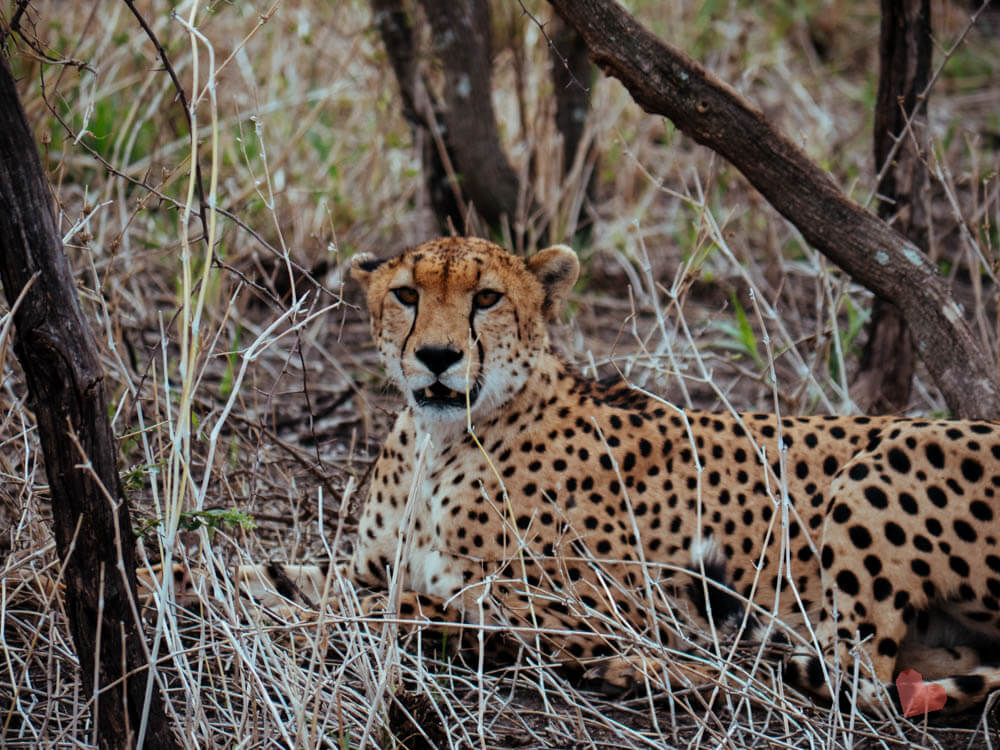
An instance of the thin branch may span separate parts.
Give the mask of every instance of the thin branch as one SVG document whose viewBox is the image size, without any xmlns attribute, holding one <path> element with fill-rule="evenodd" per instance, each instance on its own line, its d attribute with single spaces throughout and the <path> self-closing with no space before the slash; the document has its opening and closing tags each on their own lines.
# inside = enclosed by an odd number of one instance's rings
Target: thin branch
<svg viewBox="0 0 1000 750">
<path fill-rule="evenodd" d="M 177 92 L 184 114 L 189 130 L 192 122 L 188 101 L 183 87 L 164 48 L 153 30 L 136 7 L 133 0 L 123 0 L 136 18 L 141 27 L 153 44 Z M 207 240 L 209 236 L 205 196 L 197 144 L 193 156 L 196 184 L 199 202 L 199 215 L 202 226 L 202 236 Z"/>
<path fill-rule="evenodd" d="M 545 40 L 548 48 L 558 58 L 565 69 L 572 83 L 578 86 L 584 91 L 589 92 L 591 88 L 584 84 L 575 76 L 567 58 L 556 48 L 554 41 L 550 38 L 545 29 L 546 24 L 538 19 L 524 4 L 523 0 L 517 0 L 520 6 L 524 15 L 534 23 Z"/>
<path fill-rule="evenodd" d="M 4 45 L 7 39 L 11 34 L 20 33 L 20 24 L 21 18 L 30 0 L 18 0 L 17 7 L 12 17 L 7 29 L 0 29 L 0 48 Z"/>
<path fill-rule="evenodd" d="M 87 143 L 74 131 L 48 99 L 43 80 L 42 85 L 42 99 L 50 113 L 74 141 L 80 145 L 111 174 L 147 191 L 158 199 L 179 209 L 183 208 L 184 203 L 168 195 L 146 181 L 132 176 L 115 167 L 101 154 Z M 264 249 L 278 258 L 285 260 L 286 256 L 271 244 L 255 229 L 233 212 L 216 204 L 212 209 L 244 231 Z M 276 307 L 280 307 L 280 300 L 271 290 L 247 277 L 242 271 L 218 259 L 213 253 L 214 261 L 221 269 L 228 270 L 250 287 L 261 293 Z M 328 289 L 312 275 L 312 271 L 290 257 L 287 258 L 293 269 L 299 272 L 303 278 L 311 282 L 320 293 L 339 300 L 338 295 Z M 199 240 L 207 235 L 201 234 Z"/>
<path fill-rule="evenodd" d="M 905 118 L 904 126 L 887 154 L 874 179 L 872 189 L 862 204 L 867 207 L 876 196 L 878 188 L 892 165 L 894 157 L 901 146 L 906 132 L 910 130 L 912 120 L 920 110 L 920 106 L 927 98 L 946 65 L 974 26 L 985 9 L 991 4 L 992 0 L 985 0 L 982 4 L 970 17 L 968 22 L 950 48 L 944 52 L 942 59 L 930 78 L 927 84 L 917 97 L 916 104 L 911 112 L 903 114 Z"/>
</svg>

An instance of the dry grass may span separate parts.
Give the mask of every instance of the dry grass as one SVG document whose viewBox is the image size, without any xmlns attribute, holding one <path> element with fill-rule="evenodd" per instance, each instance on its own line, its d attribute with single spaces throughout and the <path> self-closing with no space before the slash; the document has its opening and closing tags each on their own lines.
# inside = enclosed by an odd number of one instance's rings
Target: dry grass
<svg viewBox="0 0 1000 750">
<path fill-rule="evenodd" d="M 48 169 L 85 309 L 101 342 L 123 471 L 147 561 L 179 562 L 199 572 L 201 605 L 184 610 L 163 587 L 147 614 L 171 717 L 188 747 L 424 747 L 979 747 L 998 743 L 989 712 L 958 731 L 831 712 L 783 689 L 769 660 L 737 653 L 715 698 L 658 688 L 632 700 L 610 700 L 587 690 L 529 652 L 502 666 L 440 658 L 433 637 L 401 647 L 388 624 L 360 619 L 351 591 L 336 595 L 324 612 L 286 620 L 247 609 L 224 574 L 238 563 L 266 559 L 304 562 L 342 556 L 354 532 L 358 487 L 397 404 L 384 390 L 354 291 L 343 284 L 342 263 L 356 251 L 390 252 L 434 234 L 414 151 L 394 98 L 395 86 L 365 4 L 317 2 L 182 4 L 171 17 L 165 3 L 139 3 L 194 104 L 193 111 L 209 212 L 202 225 L 190 176 L 193 151 L 188 126 L 152 45 L 123 3 L 103 0 L 90 7 L 35 0 L 22 23 L 53 61 L 19 44 L 11 59 Z M 615 81 L 598 81 L 586 137 L 598 156 L 561 178 L 546 50 L 516 3 L 494 3 L 498 32 L 496 102 L 511 159 L 526 177 L 531 155 L 539 168 L 530 181 L 542 213 L 513 223 L 511 243 L 531 248 L 544 227 L 591 225 L 591 243 L 581 249 L 587 282 L 571 302 L 575 317 L 557 337 L 581 368 L 606 374 L 614 368 L 675 404 L 802 413 L 852 412 L 849 388 L 869 299 L 816 253 L 718 158 L 677 135 L 669 123 L 642 114 Z M 861 200 L 870 200 L 873 184 L 870 148 L 878 16 L 863 3 L 837 0 L 803 4 L 635 4 L 637 14 L 755 101 Z M 88 746 L 94 738 L 60 601 L 39 590 L 33 573 L 57 573 L 45 477 L 23 381 L 11 351 L 8 309 L 0 307 L 0 493 L 4 513 L 0 702 L 4 747 Z M 994 275 L 1000 214 L 996 15 L 968 34 L 933 89 L 935 248 L 986 348 L 996 351 Z M 968 13 L 951 4 L 936 6 L 941 51 L 960 35 Z M 916 414 L 945 411 L 932 383 L 920 376 L 911 408 Z M 596 198 L 582 198 L 591 169 L 598 175 Z M 718 664 L 727 652 L 710 647 L 699 658 Z"/>
</svg>

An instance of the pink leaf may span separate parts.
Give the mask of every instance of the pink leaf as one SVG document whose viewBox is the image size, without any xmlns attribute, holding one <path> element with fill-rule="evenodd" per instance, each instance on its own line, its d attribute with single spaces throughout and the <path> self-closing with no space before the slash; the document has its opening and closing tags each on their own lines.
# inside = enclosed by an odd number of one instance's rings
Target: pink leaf
<svg viewBox="0 0 1000 750">
<path fill-rule="evenodd" d="M 915 670 L 909 669 L 901 672 L 896 679 L 896 684 L 904 716 L 909 717 L 936 711 L 944 707 L 947 697 L 944 688 L 940 684 L 924 682 L 922 676 Z"/>
</svg>

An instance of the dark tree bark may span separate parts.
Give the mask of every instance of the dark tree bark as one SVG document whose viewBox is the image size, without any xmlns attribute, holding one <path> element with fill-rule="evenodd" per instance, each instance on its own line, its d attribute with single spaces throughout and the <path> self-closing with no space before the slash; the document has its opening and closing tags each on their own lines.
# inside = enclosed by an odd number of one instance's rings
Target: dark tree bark
<svg viewBox="0 0 1000 750">
<path fill-rule="evenodd" d="M 373 12 L 399 87 L 404 113 L 421 148 L 430 200 L 442 230 L 447 232 L 449 223 L 460 230 L 465 224 L 464 208 L 471 205 L 493 231 L 499 232 L 505 218 L 513 223 L 518 209 L 519 181 L 502 147 L 492 102 L 490 16 L 487 0 L 420 0 L 430 25 L 435 54 L 444 72 L 443 100 L 437 100 L 421 71 L 411 25 L 402 0 L 371 0 Z M 455 174 L 448 175 L 449 163 Z"/>
<path fill-rule="evenodd" d="M 509 163 L 501 144 L 492 99 L 491 71 L 492 67 L 490 14 L 487 0 L 420 0 L 431 28 L 435 54 L 442 64 L 444 75 L 444 116 L 449 148 L 455 168 L 459 175 L 463 197 L 492 228 L 500 228 L 505 217 L 513 223 L 516 216 L 519 190 L 518 177 Z"/>
<path fill-rule="evenodd" d="M 564 172 L 570 169 L 576 156 L 583 133 L 591 98 L 592 69 L 586 45 L 582 36 L 571 26 L 557 19 L 551 37 L 552 71 L 556 103 L 556 125 L 563 137 Z"/>
<path fill-rule="evenodd" d="M 48 184 L 6 60 L 0 55 L 0 276 L 8 302 L 12 305 L 27 285 L 31 285 L 14 315 L 16 331 L 15 351 L 24 371 L 37 423 L 49 484 L 58 554 L 66 563 L 64 574 L 67 613 L 82 672 L 81 687 L 88 694 L 96 682 L 99 691 L 94 700 L 100 746 L 116 749 L 134 745 L 140 724 L 148 673 L 137 609 L 134 549 L 129 513 L 117 470 L 115 444 L 108 419 L 107 402 L 97 350 L 80 308 L 74 279 L 59 236 Z M 176 747 L 157 689 L 153 691 L 144 745 L 153 748 Z"/>
<path fill-rule="evenodd" d="M 444 159 L 451 159 L 442 104 L 437 100 L 420 70 L 411 23 L 401 0 L 371 0 L 374 19 L 387 52 L 400 92 L 403 114 L 408 123 L 415 143 L 420 151 L 424 177 L 432 210 L 437 219 L 440 231 L 446 235 L 449 230 L 449 219 L 456 228 L 463 227 L 464 215 L 459 186 L 451 183 Z"/>
<path fill-rule="evenodd" d="M 919 96 L 928 86 L 932 56 L 930 0 L 881 0 L 880 79 L 875 112 L 874 149 L 876 171 L 886 170 L 878 186 L 878 214 L 925 252 L 928 248 L 928 219 L 925 200 L 928 183 L 925 163 L 926 121 L 927 101 Z M 915 359 L 912 339 L 899 307 L 877 297 L 873 306 L 868 338 L 852 390 L 853 399 L 865 412 L 888 413 L 903 411 L 909 402 Z"/>
<path fill-rule="evenodd" d="M 1000 413 L 1000 389 L 993 366 L 971 332 L 935 267 L 913 242 L 846 197 L 830 177 L 729 87 L 682 53 L 666 45 L 612 0 L 549 0 L 560 16 L 582 34 L 593 59 L 608 75 L 618 78 L 646 111 L 670 118 L 683 133 L 718 152 L 737 167 L 774 207 L 798 228 L 804 238 L 877 296 L 898 305 L 910 327 L 916 349 L 956 416 L 996 418 Z"/>
<path fill-rule="evenodd" d="M 505 219 L 515 225 L 519 214 L 532 214 L 535 204 L 529 193 L 524 206 L 518 207 L 521 185 L 503 150 L 492 102 L 491 23 L 488 0 L 419 0 L 430 27 L 433 54 L 445 76 L 442 97 L 436 94 L 427 79 L 404 0 L 370 0 L 374 18 L 399 87 L 403 111 L 420 152 L 431 205 L 442 233 L 464 228 L 470 206 L 493 233 L 500 234 Z M 569 172 L 579 147 L 590 102 L 590 85 L 593 73 L 585 44 L 574 28 L 558 22 L 551 38 L 556 106 L 556 124 L 563 137 L 563 172 Z"/>
<path fill-rule="evenodd" d="M 563 137 L 563 176 L 569 173 L 578 154 L 590 106 L 591 93 L 594 71 L 584 39 L 575 28 L 556 18 L 551 36 L 552 73 L 556 103 L 556 125 Z M 596 171 L 590 174 L 586 187 L 586 198 L 592 200 L 597 184 Z M 581 243 L 589 243 L 590 227 L 588 223 L 577 230 L 575 240 Z M 564 238 L 552 236 L 550 241 L 559 242 Z"/>
</svg>

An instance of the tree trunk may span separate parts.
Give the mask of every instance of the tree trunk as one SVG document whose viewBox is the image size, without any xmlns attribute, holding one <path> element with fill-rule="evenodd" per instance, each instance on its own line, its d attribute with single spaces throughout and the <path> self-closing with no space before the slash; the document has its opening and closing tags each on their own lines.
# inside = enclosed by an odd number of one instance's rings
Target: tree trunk
<svg viewBox="0 0 1000 750">
<path fill-rule="evenodd" d="M 431 27 L 431 37 L 445 77 L 443 101 L 437 99 L 421 72 L 410 22 L 401 0 L 371 0 L 374 15 L 400 90 L 404 111 L 422 156 L 431 204 L 443 233 L 451 227 L 465 228 L 465 210 L 470 204 L 495 233 L 500 233 L 505 218 L 513 223 L 517 216 L 519 181 L 502 147 L 492 102 L 490 16 L 487 0 L 420 0 Z"/>
<path fill-rule="evenodd" d="M 876 171 L 886 170 L 878 188 L 878 214 L 925 252 L 928 248 L 928 217 L 926 207 L 927 174 L 925 163 L 927 128 L 927 101 L 919 96 L 927 88 L 932 57 L 930 0 L 883 0 L 880 39 L 880 80 L 875 112 L 874 147 Z M 863 411 L 879 413 L 901 412 L 908 405 L 915 361 L 912 340 L 902 315 L 895 305 L 876 298 L 873 308 L 868 340 L 862 355 L 858 374 L 852 388 L 852 397 Z"/>
<path fill-rule="evenodd" d="M 444 114 L 449 150 L 460 181 L 463 197 L 494 230 L 499 230 L 505 218 L 513 223 L 516 219 L 519 190 L 518 177 L 509 163 L 501 144 L 492 99 L 491 73 L 492 69 L 490 14 L 487 0 L 420 0 L 431 27 L 435 53 L 444 70 Z"/>
<path fill-rule="evenodd" d="M 592 68 L 583 38 L 573 27 L 561 21 L 556 21 L 551 37 L 551 53 L 556 104 L 556 125 L 563 137 L 564 174 L 571 168 L 581 141 L 590 104 L 592 77 Z"/>
<path fill-rule="evenodd" d="M 463 227 L 464 217 L 460 196 L 452 184 L 444 158 L 452 159 L 442 108 L 420 71 L 420 64 L 416 54 L 412 27 L 401 0 L 371 0 L 375 23 L 378 28 L 400 91 L 403 114 L 407 121 L 416 147 L 421 155 L 422 169 L 432 211 L 437 219 L 440 232 L 447 235 L 450 226 Z M 435 131 L 441 139 L 435 138 Z"/>
<path fill-rule="evenodd" d="M 49 484 L 58 554 L 66 562 L 64 574 L 67 615 L 82 672 L 81 686 L 86 695 L 97 686 L 94 707 L 100 747 L 119 748 L 135 745 L 141 720 L 148 672 L 137 611 L 134 547 L 128 508 L 119 479 L 103 381 L 97 350 L 80 308 L 74 279 L 60 240 L 48 184 L 6 60 L 0 54 L 0 278 L 10 305 L 31 284 L 14 316 L 16 328 L 15 351 L 23 369 L 32 401 Z M 149 710 L 145 745 L 154 748 L 176 746 L 156 689 Z"/>
<path fill-rule="evenodd" d="M 552 25 L 550 54 L 552 59 L 553 71 L 552 75 L 556 102 L 556 125 L 563 138 L 563 171 L 564 177 L 572 169 L 583 135 L 590 104 L 594 73 L 585 41 L 575 28 L 558 19 Z M 588 222 L 576 230 L 574 240 L 582 245 L 590 242 L 590 223 Z M 596 168 L 589 176 L 586 186 L 586 199 L 592 201 L 597 183 Z M 554 243 L 562 241 L 564 237 L 550 235 L 550 240 Z"/>
<path fill-rule="evenodd" d="M 612 0 L 549 0 L 563 19 L 579 31 L 587 43 L 592 58 L 607 74 L 618 78 L 646 111 L 670 118 L 682 132 L 719 153 L 736 166 L 775 208 L 798 228 L 804 238 L 877 296 L 898 305 L 913 334 L 915 346 L 954 414 L 961 417 L 1000 417 L 1000 389 L 993 366 L 974 337 L 936 269 L 916 244 L 846 197 L 829 176 L 735 92 L 681 52 L 665 45 Z"/>
</svg>

